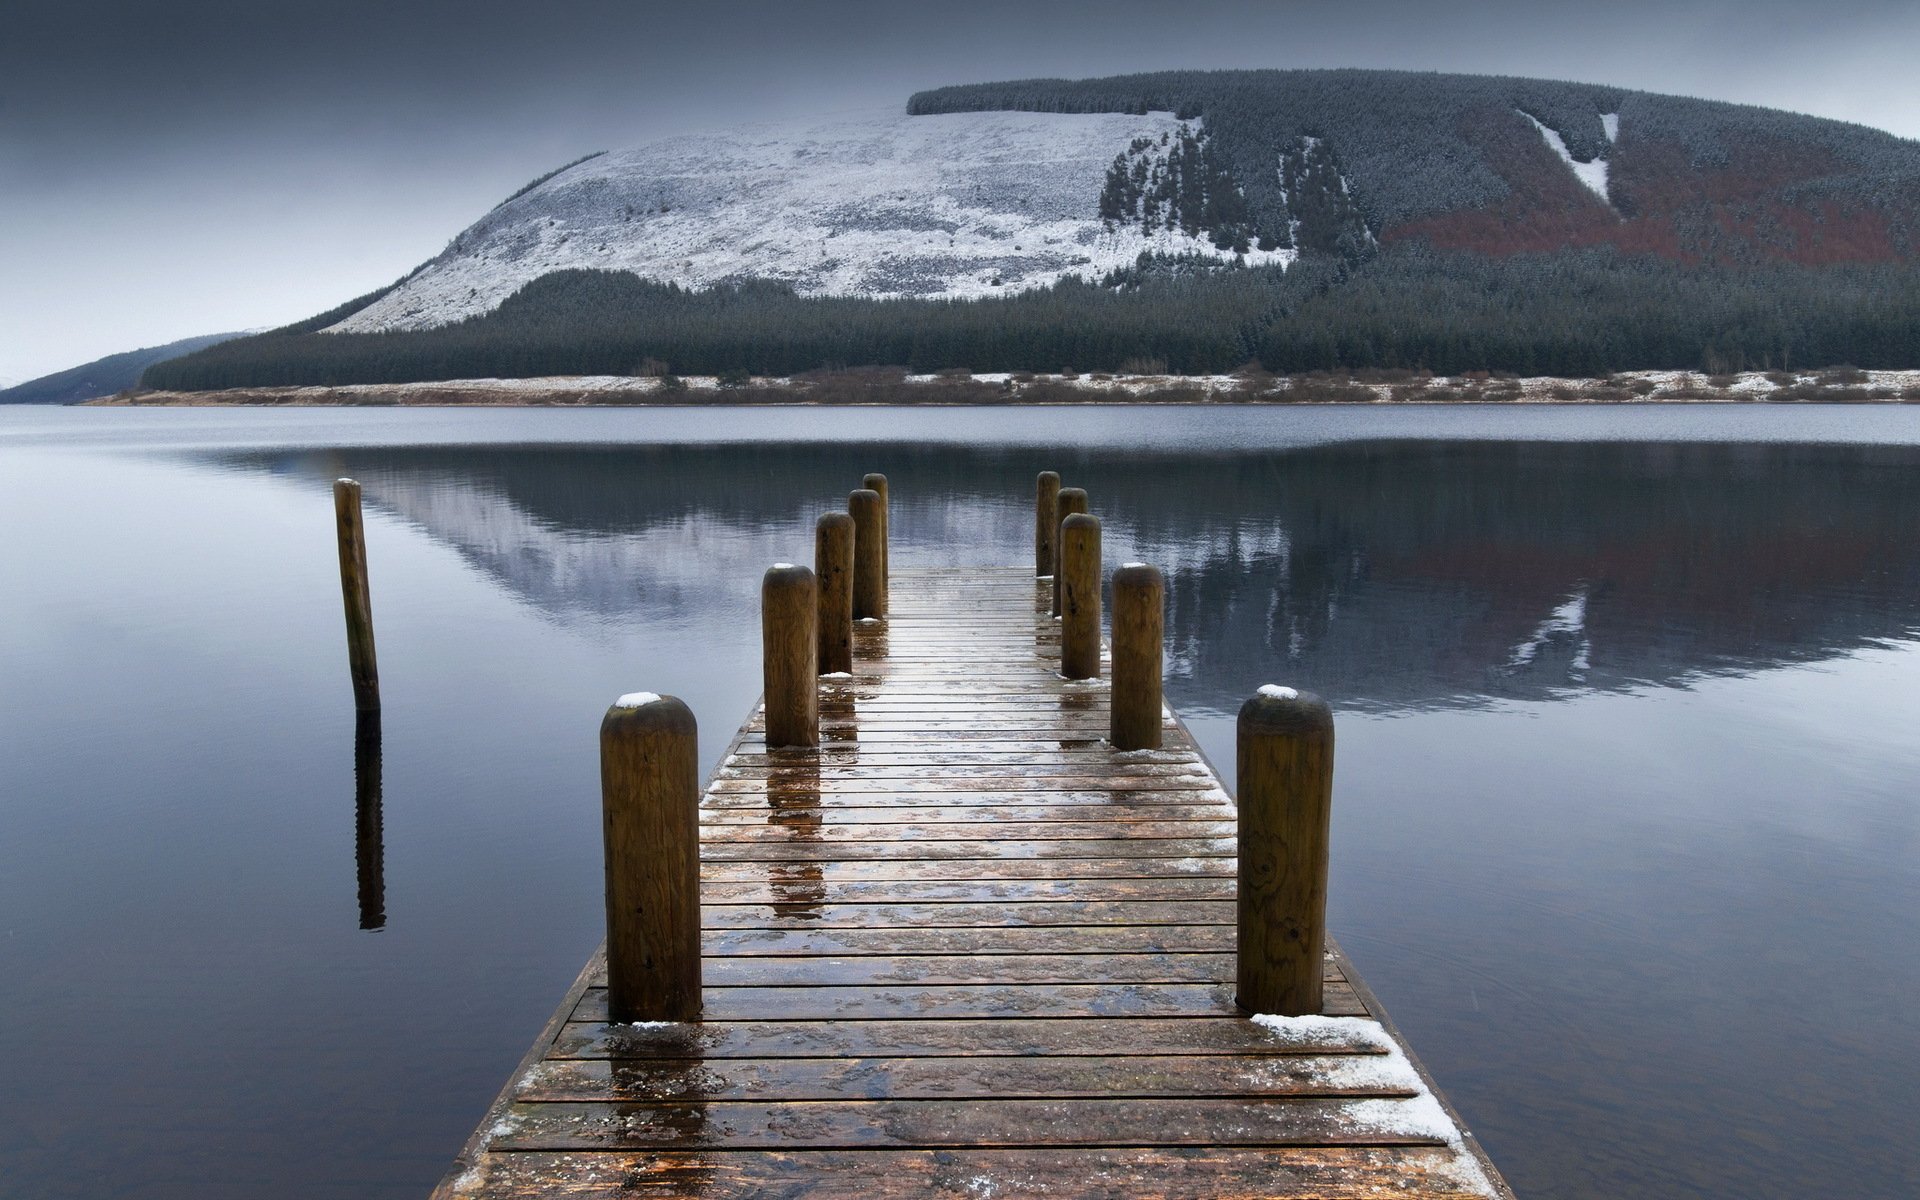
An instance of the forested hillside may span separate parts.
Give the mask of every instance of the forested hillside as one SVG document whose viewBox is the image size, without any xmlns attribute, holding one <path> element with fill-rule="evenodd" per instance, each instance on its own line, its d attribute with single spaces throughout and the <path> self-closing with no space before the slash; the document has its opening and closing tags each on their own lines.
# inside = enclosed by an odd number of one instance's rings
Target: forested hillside
<svg viewBox="0 0 1920 1200">
<path fill-rule="evenodd" d="M 1166 72 L 1088 81 L 1045 80 L 940 89 L 911 98 L 911 154 L 936 154 L 950 144 L 967 171 L 877 176 L 891 191 L 847 218 L 845 198 L 788 189 L 779 229 L 754 234 L 750 195 L 787 182 L 779 154 L 752 144 L 774 168 L 745 177 L 737 153 L 683 145 L 696 178 L 673 176 L 667 150 L 597 157 L 538 179 L 399 285 L 289 329 L 232 342 L 148 370 L 145 385 L 172 389 L 586 373 L 779 374 L 884 362 L 923 371 L 1120 370 L 1147 362 L 1194 374 L 1259 362 L 1271 371 L 1390 367 L 1580 375 L 1639 368 L 1740 369 L 1920 366 L 1920 145 L 1873 129 L 1752 107 L 1537 80 L 1364 71 Z M 1105 151 L 1085 128 L 1013 127 L 1023 153 L 1054 156 L 1030 167 L 991 158 L 999 132 L 936 123 L 1004 111 L 1160 115 Z M 662 251 L 623 271 L 579 252 L 587 230 L 611 259 L 622 236 L 691 251 L 684 279 Z M 486 304 L 456 285 L 504 262 L 526 277 Z M 679 221 L 691 203 L 704 230 L 731 220 L 744 230 L 738 244 L 693 243 Z M 888 238 L 880 266 L 849 274 L 844 255 Z M 1075 271 L 1072 262 L 1111 263 L 1117 245 L 1141 248 L 1125 265 Z M 895 178 L 941 189 L 920 207 Z M 819 236 L 796 264 L 793 241 Z M 825 233 L 806 224 L 817 202 Z M 847 154 L 812 142 L 805 154 Z"/>
</svg>

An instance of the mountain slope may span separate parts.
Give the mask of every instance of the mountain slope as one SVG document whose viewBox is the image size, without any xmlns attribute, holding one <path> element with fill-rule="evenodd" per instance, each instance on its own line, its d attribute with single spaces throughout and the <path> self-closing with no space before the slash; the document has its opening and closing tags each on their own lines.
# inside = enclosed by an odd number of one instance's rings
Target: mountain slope
<svg viewBox="0 0 1920 1200">
<path fill-rule="evenodd" d="M 1255 357 L 1271 370 L 1388 367 L 1585 374 L 1628 368 L 1765 369 L 1841 363 L 1894 368 L 1920 364 L 1920 144 L 1860 126 L 1761 109 L 1589 85 L 1509 78 L 1366 71 L 1234 71 L 967 85 L 914 95 L 905 116 L 858 119 L 804 131 L 745 130 L 590 157 L 533 181 L 392 287 L 301 324 L 154 367 L 148 386 L 181 388 L 651 371 L 784 373 L 874 363 L 983 370 L 1111 370 L 1144 361 L 1182 372 L 1224 371 Z"/>
<path fill-rule="evenodd" d="M 150 366 L 242 336 L 235 332 L 188 338 L 158 346 L 114 354 L 81 365 L 24 382 L 0 391 L 0 404 L 68 404 L 110 395 L 136 386 L 143 372 Z"/>
<path fill-rule="evenodd" d="M 1099 276 L 1134 263 L 1142 252 L 1233 256 L 1178 228 L 1147 231 L 1100 220 L 1097 199 L 1110 160 L 1135 141 L 1159 146 L 1183 125 L 1169 114 L 1099 115 L 966 113 L 926 118 L 891 115 L 796 131 L 761 129 L 729 135 L 674 138 L 639 150 L 593 156 L 495 208 L 387 296 L 330 327 L 336 333 L 427 328 L 493 310 L 512 293 L 541 276 L 568 269 L 620 270 L 696 288 L 749 279 L 780 279 L 800 294 L 961 300 L 1050 285 L 1070 275 Z M 1254 253 L 1254 262 L 1285 262 L 1290 254 Z"/>
</svg>

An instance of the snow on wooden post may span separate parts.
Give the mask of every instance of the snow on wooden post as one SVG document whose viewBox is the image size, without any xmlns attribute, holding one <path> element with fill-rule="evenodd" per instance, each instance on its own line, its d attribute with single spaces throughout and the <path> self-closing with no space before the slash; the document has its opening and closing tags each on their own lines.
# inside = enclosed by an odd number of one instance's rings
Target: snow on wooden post
<svg viewBox="0 0 1920 1200">
<path fill-rule="evenodd" d="M 1038 473 L 1036 484 L 1035 525 L 1035 559 L 1036 577 L 1044 578 L 1052 576 L 1054 570 L 1055 538 L 1058 520 L 1057 507 L 1061 486 L 1059 473 L 1049 470 Z"/>
<path fill-rule="evenodd" d="M 868 473 L 863 478 L 862 487 L 876 492 L 879 497 L 880 557 L 880 575 L 883 586 L 890 586 L 890 496 L 887 476 L 877 473 Z"/>
<path fill-rule="evenodd" d="M 381 708 L 361 503 L 361 485 L 352 479 L 342 478 L 334 482 L 334 500 L 339 561 L 345 613 L 350 668 L 357 710 L 364 712 L 377 711 Z"/>
<path fill-rule="evenodd" d="M 855 528 L 853 615 L 855 620 L 884 618 L 887 612 L 887 593 L 884 557 L 884 505 L 879 493 L 863 487 L 849 494 L 848 509 Z"/>
<path fill-rule="evenodd" d="M 819 595 L 817 669 L 820 674 L 845 673 L 852 671 L 852 635 L 855 538 L 854 520 L 846 513 L 828 513 L 819 517 L 816 528 L 816 554 L 815 571 Z"/>
<path fill-rule="evenodd" d="M 1063 540 L 1060 529 L 1069 516 L 1088 513 L 1088 498 L 1085 490 L 1078 488 L 1061 488 L 1057 494 L 1053 565 L 1053 595 L 1051 613 L 1055 616 L 1062 616 L 1062 560 Z"/>
<path fill-rule="evenodd" d="M 1114 572 L 1112 583 L 1112 634 L 1113 654 L 1109 741 L 1119 750 L 1159 749 L 1162 735 L 1164 583 L 1160 570 L 1144 563 L 1127 563 Z"/>
<path fill-rule="evenodd" d="M 819 742 L 817 632 L 820 594 L 814 573 L 806 567 L 781 562 L 768 570 L 763 579 L 762 606 L 765 736 L 768 749 L 817 746 Z"/>
<path fill-rule="evenodd" d="M 1061 675 L 1069 679 L 1086 679 L 1099 677 L 1102 613 L 1101 526 L 1097 518 L 1082 512 L 1068 516 L 1061 526 L 1062 596 Z"/>
<path fill-rule="evenodd" d="M 1240 1007 L 1254 1013 L 1302 1016 L 1321 1012 L 1334 742 L 1333 714 L 1321 697 L 1267 684 L 1242 706 L 1237 721 L 1238 858 L 1236 1000 Z"/>
<path fill-rule="evenodd" d="M 608 710 L 600 730 L 607 931 L 608 1020 L 612 1022 L 695 1020 L 700 1016 L 702 997 L 698 844 L 699 765 L 696 719 L 678 698 L 647 693 L 624 695 Z"/>
</svg>

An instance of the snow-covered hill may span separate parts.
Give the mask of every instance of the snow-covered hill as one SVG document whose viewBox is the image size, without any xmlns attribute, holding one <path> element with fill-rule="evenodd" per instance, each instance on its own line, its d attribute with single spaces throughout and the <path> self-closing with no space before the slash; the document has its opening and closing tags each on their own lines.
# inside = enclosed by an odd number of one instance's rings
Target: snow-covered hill
<svg viewBox="0 0 1920 1200">
<path fill-rule="evenodd" d="M 1100 190 L 1114 158 L 1141 142 L 1164 148 L 1184 124 L 1171 115 L 981 112 L 921 116 L 869 115 L 804 130 L 757 128 L 726 135 L 686 136 L 588 159 L 501 205 L 456 237 L 447 250 L 379 300 L 329 328 L 340 333 L 423 329 L 488 312 L 525 284 L 552 271 L 581 268 L 615 269 L 695 288 L 746 277 L 788 281 L 803 295 L 970 298 L 1048 286 L 1072 274 L 1092 278 L 1135 262 L 1142 251 L 1234 258 L 1204 238 L 1162 229 L 1151 234 L 1099 219 Z M 1248 264 L 1290 262 L 1293 250 L 1249 250 Z"/>
</svg>

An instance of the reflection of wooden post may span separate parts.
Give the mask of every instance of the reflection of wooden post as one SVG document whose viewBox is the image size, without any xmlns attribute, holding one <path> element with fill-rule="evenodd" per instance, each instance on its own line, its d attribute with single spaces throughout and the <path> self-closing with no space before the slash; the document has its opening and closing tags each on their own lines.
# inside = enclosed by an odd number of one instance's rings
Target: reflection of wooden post
<svg viewBox="0 0 1920 1200">
<path fill-rule="evenodd" d="M 1081 513 L 1069 515 L 1061 526 L 1062 596 L 1061 674 L 1070 679 L 1096 678 L 1100 672 L 1101 594 L 1101 530 L 1098 518 Z"/>
<path fill-rule="evenodd" d="M 863 488 L 849 494 L 849 512 L 855 528 L 853 615 L 855 619 L 884 618 L 887 612 L 887 593 L 884 557 L 884 508 L 879 493 Z"/>
<path fill-rule="evenodd" d="M 608 711 L 601 727 L 601 761 L 606 879 L 608 1006 L 610 1022 L 694 1020 L 701 1012 L 700 919 L 698 845 L 698 753 L 696 721 L 680 699 L 637 693 L 621 697 Z"/>
<path fill-rule="evenodd" d="M 355 745 L 355 846 L 359 927 L 363 930 L 376 930 L 385 927 L 382 790 L 381 719 L 378 710 L 360 712 L 357 717 Z"/>
<path fill-rule="evenodd" d="M 1119 750 L 1159 749 L 1162 743 L 1164 583 L 1160 570 L 1143 563 L 1127 563 L 1115 571 L 1112 580 L 1112 644 L 1113 652 L 1110 727 L 1110 742 Z"/>
<path fill-rule="evenodd" d="M 1061 487 L 1059 473 L 1049 470 L 1038 473 L 1036 486 L 1035 527 L 1035 564 L 1037 577 L 1047 577 L 1054 573 L 1055 537 L 1058 520 L 1057 505 Z"/>
<path fill-rule="evenodd" d="M 869 473 L 864 476 L 862 486 L 877 493 L 880 501 L 879 506 L 881 580 L 884 586 L 890 587 L 890 496 L 887 477 L 883 474 Z"/>
<path fill-rule="evenodd" d="M 764 700 L 766 715 L 765 732 L 767 748 L 817 746 L 819 742 L 817 634 L 819 594 L 814 572 L 803 566 L 781 563 L 769 569 L 763 578 L 762 603 Z"/>
<path fill-rule="evenodd" d="M 852 672 L 853 571 L 855 544 L 855 533 L 853 519 L 845 513 L 827 513 L 818 518 L 816 529 L 816 575 L 819 595 L 817 668 L 820 674 Z"/>
<path fill-rule="evenodd" d="M 1071 515 L 1088 513 L 1088 498 L 1084 489 L 1074 488 L 1061 488 L 1057 496 L 1054 548 L 1052 616 L 1062 616 L 1061 554 L 1063 543 L 1058 527 Z"/>
<path fill-rule="evenodd" d="M 335 481 L 334 488 L 338 549 L 346 621 L 350 666 L 357 708 L 361 711 L 376 711 L 381 707 L 361 506 L 361 485 L 354 480 L 342 478 Z"/>
<path fill-rule="evenodd" d="M 1320 1013 L 1323 1001 L 1323 971 L 1334 738 L 1332 714 L 1326 703 L 1315 695 L 1267 684 L 1241 707 L 1237 725 L 1238 805 L 1237 1004 L 1250 1012 L 1296 1016 Z"/>
</svg>

